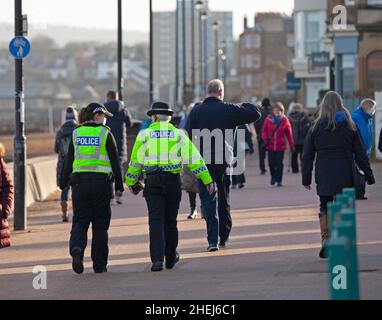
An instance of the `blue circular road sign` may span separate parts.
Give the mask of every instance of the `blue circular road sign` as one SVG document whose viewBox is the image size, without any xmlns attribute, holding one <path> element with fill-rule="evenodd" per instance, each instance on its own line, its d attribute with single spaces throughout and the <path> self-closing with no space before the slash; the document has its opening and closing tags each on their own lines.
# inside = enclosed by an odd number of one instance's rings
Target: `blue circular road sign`
<svg viewBox="0 0 382 320">
<path fill-rule="evenodd" d="M 29 40 L 25 37 L 21 36 L 16 36 L 16 37 L 12 39 L 9 45 L 9 50 L 12 56 L 16 58 L 17 59 L 23 59 L 27 57 L 29 55 L 31 47 Z"/>
</svg>

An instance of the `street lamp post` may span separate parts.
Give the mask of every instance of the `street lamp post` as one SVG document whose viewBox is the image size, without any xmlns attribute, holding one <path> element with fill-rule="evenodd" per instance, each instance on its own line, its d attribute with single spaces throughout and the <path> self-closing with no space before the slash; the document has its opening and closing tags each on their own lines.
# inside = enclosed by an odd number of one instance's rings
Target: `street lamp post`
<svg viewBox="0 0 382 320">
<path fill-rule="evenodd" d="M 208 35 L 208 25 L 207 23 L 208 15 L 206 11 L 205 10 L 202 14 L 202 20 L 204 21 L 204 25 L 203 28 L 204 28 L 203 32 L 204 38 L 203 43 L 204 41 L 203 50 L 204 48 L 203 57 L 204 72 L 203 85 L 203 92 L 204 96 L 206 93 L 206 89 L 208 74 L 208 43 L 207 39 Z"/>
<path fill-rule="evenodd" d="M 195 99 L 195 88 L 196 84 L 195 77 L 195 29 L 194 31 L 195 25 L 195 1 L 191 0 L 191 48 L 192 72 L 191 77 L 192 97 L 192 101 L 196 100 Z"/>
<path fill-rule="evenodd" d="M 178 107 L 179 97 L 179 29 L 179 17 L 178 0 L 177 1 L 175 19 L 175 93 L 175 97 L 174 102 L 176 106 L 177 107 Z"/>
<path fill-rule="evenodd" d="M 221 59 L 223 63 L 223 80 L 224 84 L 226 84 L 227 70 L 227 55 L 226 50 L 227 46 L 227 42 L 225 39 L 222 43 L 222 48 L 219 53 L 221 55 Z"/>
<path fill-rule="evenodd" d="M 218 79 L 219 77 L 219 28 L 220 26 L 218 21 L 215 21 L 212 26 L 215 33 L 215 78 Z"/>
<path fill-rule="evenodd" d="M 26 230 L 27 226 L 26 203 L 25 204 L 26 188 L 26 141 L 24 125 L 25 118 L 24 93 L 24 87 L 23 64 L 22 59 L 15 59 L 15 109 L 16 126 L 14 142 L 14 175 L 15 191 L 14 200 L 15 206 L 14 217 L 14 229 L 21 231 Z M 22 0 L 15 0 L 15 36 L 23 36 Z"/>
<path fill-rule="evenodd" d="M 117 55 L 118 65 L 118 90 L 119 100 L 123 102 L 123 91 L 124 85 L 122 65 L 122 0 L 118 0 L 118 45 L 117 51 L 118 51 Z"/>
<path fill-rule="evenodd" d="M 187 69 L 186 48 L 186 1 L 182 0 L 182 49 L 183 55 L 182 53 L 183 59 L 183 88 L 182 99 L 182 103 L 185 104 L 187 85 Z"/>
<path fill-rule="evenodd" d="M 198 0 L 195 5 L 197 10 L 199 11 L 199 26 L 198 30 L 199 34 L 199 89 L 198 91 L 201 98 L 203 94 L 203 15 L 203 6 L 204 8 L 203 1 Z"/>
<path fill-rule="evenodd" d="M 153 57 L 154 46 L 153 39 L 153 15 L 152 0 L 149 1 L 150 19 L 150 70 L 149 89 L 150 95 L 149 99 L 150 103 L 150 107 L 153 103 Z"/>
</svg>

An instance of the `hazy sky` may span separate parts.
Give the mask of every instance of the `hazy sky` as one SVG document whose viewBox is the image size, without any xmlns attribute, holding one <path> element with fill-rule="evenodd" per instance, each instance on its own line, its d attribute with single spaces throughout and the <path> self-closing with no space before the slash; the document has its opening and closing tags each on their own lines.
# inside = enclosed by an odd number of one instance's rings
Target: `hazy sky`
<svg viewBox="0 0 382 320">
<path fill-rule="evenodd" d="M 115 28 L 117 8 L 117 0 L 23 0 L 24 13 L 28 14 L 30 24 L 37 25 L 42 28 L 49 24 L 67 25 L 94 28 L 94 27 L 111 29 Z M 234 11 L 234 32 L 235 36 L 241 33 L 243 28 L 243 18 L 246 13 L 249 17 L 251 22 L 255 12 L 266 11 L 275 11 L 284 12 L 290 14 L 293 9 L 293 0 L 210 0 L 210 8 L 213 10 Z M 134 31 L 149 31 L 148 14 L 148 0 L 123 0 L 124 29 Z M 13 0 L 0 0 L 0 22 L 13 22 L 14 16 L 14 11 Z M 175 8 L 176 0 L 153 0 L 154 11 L 160 11 L 171 10 Z"/>
</svg>

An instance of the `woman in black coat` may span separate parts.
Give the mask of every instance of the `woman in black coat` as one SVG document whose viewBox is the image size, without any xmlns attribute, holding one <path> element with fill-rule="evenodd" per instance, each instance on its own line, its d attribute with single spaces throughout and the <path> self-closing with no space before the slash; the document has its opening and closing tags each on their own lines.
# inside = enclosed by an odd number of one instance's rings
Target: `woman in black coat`
<svg viewBox="0 0 382 320">
<path fill-rule="evenodd" d="M 322 239 L 322 246 L 320 253 L 320 258 L 327 258 L 326 243 L 329 237 L 328 226 L 328 203 L 333 202 L 336 195 L 340 194 L 344 188 L 353 187 L 353 164 L 355 160 L 360 169 L 364 171 L 367 183 L 370 185 L 375 183 L 375 179 L 361 141 L 360 137 L 352 120 L 350 114 L 344 106 L 341 96 L 335 92 L 328 92 L 323 99 L 320 109 L 319 117 L 309 131 L 305 141 L 302 165 L 302 182 L 304 187 L 311 190 L 313 168 L 315 165 L 315 179 L 317 186 L 317 192 L 320 198 L 320 213 L 319 215 Z"/>
</svg>

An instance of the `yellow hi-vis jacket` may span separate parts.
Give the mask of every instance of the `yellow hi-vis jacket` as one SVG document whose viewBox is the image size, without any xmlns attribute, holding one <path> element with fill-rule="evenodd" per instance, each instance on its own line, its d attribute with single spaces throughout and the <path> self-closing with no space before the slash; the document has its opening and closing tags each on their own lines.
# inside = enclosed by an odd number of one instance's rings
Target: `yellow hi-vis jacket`
<svg viewBox="0 0 382 320">
<path fill-rule="evenodd" d="M 129 166 L 126 177 L 126 184 L 130 187 L 134 186 L 137 182 L 142 172 L 145 172 L 154 167 L 160 167 L 163 171 L 176 174 L 180 173 L 182 169 L 182 165 L 186 164 L 189 168 L 206 186 L 213 182 L 205 163 L 198 150 L 190 140 L 185 132 L 176 128 L 172 124 L 165 122 L 155 122 L 148 129 L 143 130 L 139 133 L 134 145 Z"/>
<path fill-rule="evenodd" d="M 109 132 L 109 128 L 102 126 L 93 127 L 87 126 L 80 126 L 73 131 L 73 143 L 75 150 L 75 156 L 73 164 L 73 173 L 80 173 L 84 172 L 95 173 L 101 173 L 108 174 L 112 172 L 112 169 L 106 148 L 106 143 Z"/>
</svg>

